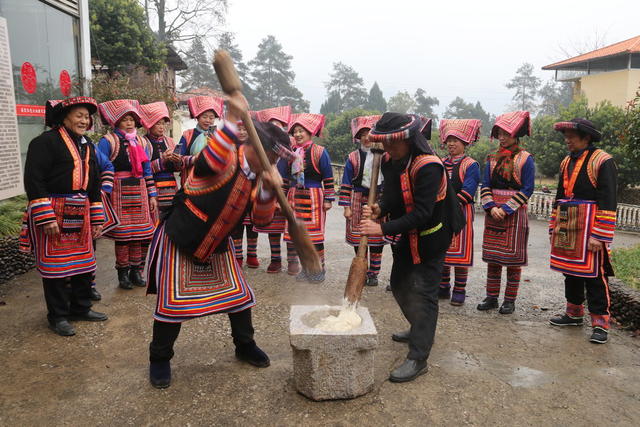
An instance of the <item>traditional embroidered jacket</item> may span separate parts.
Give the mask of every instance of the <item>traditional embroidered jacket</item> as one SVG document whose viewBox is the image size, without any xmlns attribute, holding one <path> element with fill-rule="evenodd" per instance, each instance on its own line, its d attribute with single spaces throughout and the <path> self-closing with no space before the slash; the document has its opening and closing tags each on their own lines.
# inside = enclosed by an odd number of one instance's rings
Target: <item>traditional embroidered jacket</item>
<svg viewBox="0 0 640 427">
<path fill-rule="evenodd" d="M 202 152 L 196 156 L 193 169 L 174 199 L 174 203 L 166 220 L 165 230 L 170 239 L 182 250 L 200 260 L 205 260 L 214 253 L 220 253 L 228 250 L 228 242 L 230 234 L 237 224 L 241 221 L 252 198 L 256 198 L 256 183 L 251 173 L 248 174 L 243 145 L 235 149 L 235 126 L 227 123 L 223 129 L 217 130 L 213 137 L 208 139 L 208 144 Z M 251 215 L 253 223 L 263 225 L 270 223 L 275 209 L 275 197 L 253 203 Z"/>
<path fill-rule="evenodd" d="M 105 156 L 109 158 L 115 170 L 114 188 L 110 198 L 120 223 L 104 236 L 120 241 L 142 240 L 150 238 L 154 229 L 154 222 L 151 215 L 148 198 L 158 196 L 150 164 L 147 157 L 142 162 L 142 176 L 134 176 L 132 172 L 132 166 L 129 153 L 129 143 L 120 130 L 116 129 L 114 133 L 108 133 L 99 141 L 98 148 Z M 137 136 L 137 143 L 144 147 L 145 143 L 142 137 Z"/>
<path fill-rule="evenodd" d="M 527 207 L 528 200 L 534 189 L 535 167 L 533 157 L 527 152 L 522 150 L 513 157 L 513 167 L 510 175 L 507 179 L 499 173 L 494 172 L 497 162 L 495 154 L 490 154 L 487 159 L 481 193 L 481 203 L 486 212 L 483 239 L 483 261 L 504 266 L 523 266 L 528 264 L 528 252 L 527 248 L 529 228 L 528 224 Z M 495 220 L 489 212 L 494 207 L 501 207 L 508 215 L 502 220 Z"/>
<path fill-rule="evenodd" d="M 411 256 L 414 264 L 440 255 L 446 251 L 451 241 L 451 233 L 448 224 L 445 201 L 447 193 L 447 179 L 441 159 L 434 155 L 422 154 L 396 162 L 384 161 L 381 168 L 384 176 L 385 187 L 380 204 L 381 217 L 389 215 L 389 220 L 381 225 L 383 234 L 389 236 L 401 235 L 396 246 L 396 250 L 407 253 L 407 256 Z"/>
<path fill-rule="evenodd" d="M 365 175 L 365 165 L 368 152 L 359 149 L 350 153 L 346 160 L 342 180 L 339 197 L 339 206 L 350 207 L 352 210 L 352 217 L 346 221 L 346 242 L 354 247 L 360 244 L 360 233 L 355 227 L 360 223 L 363 205 L 367 203 L 369 192 L 369 183 L 363 186 L 363 178 Z M 380 246 L 386 243 L 382 236 L 370 236 L 368 239 L 368 246 Z M 382 189 L 382 185 L 378 185 L 378 196 L 380 196 Z"/>
<path fill-rule="evenodd" d="M 180 168 L 176 167 L 173 162 L 164 162 L 161 155 L 166 152 L 174 152 L 175 144 L 171 137 L 163 137 L 159 139 L 155 139 L 149 133 L 142 138 L 145 144 L 145 150 L 150 160 L 151 172 L 152 170 L 155 185 L 158 193 L 158 205 L 161 210 L 166 210 L 171 204 L 174 196 L 177 190 L 177 184 L 174 173 L 179 171 Z"/>
<path fill-rule="evenodd" d="M 255 305 L 254 294 L 235 258 L 230 241 L 230 233 L 242 221 L 247 205 L 252 204 L 251 212 L 252 220 L 255 224 L 266 225 L 271 221 L 275 210 L 275 197 L 261 190 L 248 167 L 242 145 L 236 150 L 236 126 L 227 122 L 222 129 L 218 129 L 207 141 L 207 145 L 195 158 L 193 167 L 181 189 L 177 193 L 167 215 L 157 228 L 150 246 L 147 277 L 148 293 L 158 293 L 154 318 L 166 322 L 180 322 L 193 318 L 217 313 L 242 311 Z"/>
<path fill-rule="evenodd" d="M 95 259 L 93 250 L 91 225 L 102 225 L 105 219 L 100 194 L 101 183 L 94 145 L 86 138 L 75 136 L 62 127 L 47 131 L 32 140 L 29 146 L 25 168 L 24 184 L 29 202 L 21 235 L 21 248 L 25 251 L 34 251 L 38 270 L 44 278 L 58 278 L 95 271 Z M 53 237 L 46 236 L 42 226 L 54 222 L 58 223 L 60 233 Z"/>
<path fill-rule="evenodd" d="M 477 190 L 480 179 L 480 170 L 478 162 L 463 154 L 454 158 L 448 157 L 444 159 L 443 163 L 447 171 L 452 186 L 456 193 L 464 214 L 465 221 L 465 225 L 461 232 L 454 236 L 450 247 L 445 258 L 445 265 L 454 266 L 461 266 L 468 267 L 473 265 L 473 244 L 474 196 Z"/>
<path fill-rule="evenodd" d="M 580 153 L 568 156 L 561 162 L 558 186 L 553 213 L 548 230 L 552 235 L 551 268 L 562 273 L 584 277 L 597 277 L 603 267 L 607 275 L 613 275 L 607 252 L 603 258 L 587 248 L 588 239 L 592 237 L 604 243 L 607 248 L 613 239 L 616 220 L 617 196 L 617 169 L 613 159 L 607 152 L 590 146 Z"/>
<path fill-rule="evenodd" d="M 334 179 L 329 155 L 325 148 L 312 142 L 305 150 L 304 157 L 304 186 L 300 188 L 296 183 L 296 179 L 291 176 L 291 171 L 289 167 L 285 177 L 289 183 L 288 199 L 297 217 L 304 222 L 309 235 L 314 244 L 324 243 L 324 235 L 326 214 L 323 208 L 323 202 L 334 202 L 335 196 Z M 287 230 L 285 230 L 284 241 L 292 241 Z"/>
</svg>

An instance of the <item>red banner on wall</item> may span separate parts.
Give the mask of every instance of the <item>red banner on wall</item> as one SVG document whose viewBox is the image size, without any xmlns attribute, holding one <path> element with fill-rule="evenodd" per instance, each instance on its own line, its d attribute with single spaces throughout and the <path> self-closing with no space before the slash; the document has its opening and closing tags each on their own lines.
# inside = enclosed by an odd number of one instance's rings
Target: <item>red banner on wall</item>
<svg viewBox="0 0 640 427">
<path fill-rule="evenodd" d="M 16 104 L 16 112 L 17 116 L 41 117 L 45 117 L 45 107 L 40 105 Z"/>
</svg>

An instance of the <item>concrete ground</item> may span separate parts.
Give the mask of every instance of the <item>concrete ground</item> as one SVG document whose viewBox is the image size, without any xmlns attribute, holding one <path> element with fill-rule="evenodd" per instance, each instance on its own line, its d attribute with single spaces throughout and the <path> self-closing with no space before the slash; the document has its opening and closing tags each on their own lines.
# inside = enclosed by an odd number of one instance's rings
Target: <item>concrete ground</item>
<svg viewBox="0 0 640 427">
<path fill-rule="evenodd" d="M 375 365 L 375 390 L 369 394 L 350 401 L 311 402 L 293 388 L 287 317 L 291 304 L 339 304 L 353 252 L 343 241 L 343 217 L 335 207 L 328 217 L 327 261 L 328 275 L 324 285 L 298 284 L 287 274 L 267 275 L 268 243 L 263 235 L 258 246 L 262 264 L 258 270 L 245 270 L 256 292 L 259 305 L 253 310 L 257 342 L 271 356 L 271 368 L 257 369 L 235 360 L 226 316 L 213 316 L 186 322 L 176 346 L 171 387 L 164 391 L 153 389 L 148 382 L 148 352 L 155 296 L 145 296 L 143 288 L 129 291 L 117 289 L 112 242 L 100 240 L 98 282 L 104 299 L 93 307 L 111 316 L 105 323 L 76 323 L 77 335 L 66 339 L 48 331 L 40 278 L 35 270 L 0 287 L 0 337 L 0 425 L 421 425 L 587 425 L 638 425 L 640 421 L 640 342 L 624 330 L 614 329 L 608 345 L 592 345 L 587 340 L 591 328 L 560 329 L 549 326 L 548 318 L 564 308 L 562 277 L 548 269 L 548 242 L 545 223 L 531 221 L 530 266 L 524 269 L 516 313 L 510 316 L 476 311 L 475 306 L 483 297 L 487 269 L 476 250 L 476 267 L 470 271 L 467 305 L 458 308 L 441 301 L 439 324 L 428 373 L 411 383 L 395 384 L 387 380 L 388 374 L 406 355 L 406 346 L 390 340 L 390 334 L 407 326 L 390 293 L 384 291 L 390 271 L 390 249 L 385 249 L 380 287 L 365 289 L 363 305 L 369 308 L 379 333 Z M 619 233 L 614 244 L 619 247 L 640 243 L 636 235 Z M 476 222 L 476 246 L 479 250 L 482 216 Z"/>
</svg>

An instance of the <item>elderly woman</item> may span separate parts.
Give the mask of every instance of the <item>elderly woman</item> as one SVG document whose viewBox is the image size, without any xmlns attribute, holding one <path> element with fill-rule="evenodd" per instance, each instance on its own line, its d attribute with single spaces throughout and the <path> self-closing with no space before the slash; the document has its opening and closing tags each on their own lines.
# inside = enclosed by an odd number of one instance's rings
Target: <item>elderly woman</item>
<svg viewBox="0 0 640 427">
<path fill-rule="evenodd" d="M 47 305 L 49 326 L 53 331 L 62 336 L 75 335 L 75 330 L 68 320 L 107 321 L 107 315 L 91 310 L 91 274 L 97 269 L 92 240 L 100 234 L 104 216 L 100 193 L 101 184 L 94 145 L 83 135 L 92 125 L 91 115 L 97 111 L 97 105 L 94 99 L 86 97 L 76 97 L 60 101 L 49 101 L 46 106 L 46 124 L 53 127 L 31 141 L 28 150 L 25 167 L 24 182 L 29 203 L 21 236 L 22 249 L 35 253 L 36 266 L 42 277 L 45 300 Z M 67 279 L 70 283 L 71 292 L 67 292 Z"/>
<path fill-rule="evenodd" d="M 118 273 L 119 288 L 130 289 L 134 286 L 145 287 L 141 272 L 144 255 L 143 250 L 144 242 L 150 239 L 154 230 L 152 215 L 157 209 L 157 193 L 149 160 L 144 148 L 144 142 L 135 129 L 141 125 L 138 100 L 114 100 L 105 102 L 99 105 L 99 110 L 104 122 L 112 127 L 113 131 L 106 134 L 99 142 L 98 149 L 109 158 L 115 169 L 114 187 L 111 196 L 114 209 L 119 220 L 119 224 L 104 236 L 115 241 L 116 269 Z"/>
<path fill-rule="evenodd" d="M 246 107 L 246 101 L 242 95 L 235 95 L 230 101 L 229 121 L 206 140 L 206 144 L 194 160 L 193 166 L 176 196 L 171 210 L 158 226 L 150 247 L 148 275 L 148 293 L 158 293 L 154 318 L 153 339 L 150 345 L 150 382 L 154 387 L 163 388 L 170 386 L 171 376 L 170 361 L 174 354 L 173 347 L 184 321 L 217 313 L 228 313 L 236 358 L 258 367 L 267 367 L 270 363 L 268 356 L 254 342 L 251 309 L 255 304 L 254 294 L 233 256 L 231 233 L 243 219 L 249 208 L 254 224 L 267 225 L 271 220 L 276 207 L 272 187 L 283 185 L 279 174 L 272 165 L 267 171 L 263 169 L 252 146 L 245 144 L 237 144 L 237 119 Z M 278 156 L 288 153 L 289 138 L 284 132 L 271 124 L 256 122 L 257 132 L 272 164 Z"/>
<path fill-rule="evenodd" d="M 441 144 L 447 148 L 449 154 L 443 161 L 452 186 L 458 196 L 458 200 L 462 207 L 465 218 L 465 226 L 461 232 L 453 236 L 452 243 L 446 254 L 440 286 L 439 298 L 444 299 L 451 298 L 450 303 L 456 307 L 464 304 L 466 293 L 466 286 L 469 267 L 473 265 L 473 244 L 474 196 L 477 190 L 480 179 L 480 171 L 479 164 L 465 153 L 467 146 L 475 142 L 479 137 L 481 122 L 476 119 L 442 119 L 440 123 L 440 134 Z M 455 275 L 453 292 L 451 294 L 451 267 L 455 268 Z"/>
<path fill-rule="evenodd" d="M 482 249 L 482 259 L 488 264 L 487 271 L 486 296 L 482 303 L 478 304 L 477 309 L 484 311 L 498 308 L 498 298 L 500 294 L 502 270 L 505 266 L 507 270 L 507 280 L 503 302 L 499 310 L 499 314 L 513 314 L 520 282 L 522 266 L 527 265 L 527 249 L 529 229 L 527 211 L 527 202 L 534 189 L 535 168 L 533 156 L 520 147 L 520 137 L 531 135 L 530 114 L 525 111 L 515 111 L 498 116 L 491 132 L 491 137 L 499 140 L 499 147 L 497 151 L 488 155 L 481 190 L 481 204 L 486 213 Z"/>
<path fill-rule="evenodd" d="M 345 163 L 338 204 L 344 208 L 343 214 L 346 220 L 346 226 L 345 237 L 347 244 L 353 246 L 356 252 L 360 243 L 360 233 L 357 227 L 362 217 L 362 208 L 367 202 L 370 188 L 373 165 L 373 155 L 369 138 L 370 131 L 381 116 L 376 115 L 372 116 L 362 116 L 354 118 L 351 123 L 352 136 L 354 143 L 360 146 L 349 154 Z M 368 241 L 369 267 L 367 273 L 366 286 L 377 286 L 383 250 L 385 242 L 382 236 L 372 236 Z M 381 189 L 383 179 L 381 173 L 376 184 Z"/>
</svg>

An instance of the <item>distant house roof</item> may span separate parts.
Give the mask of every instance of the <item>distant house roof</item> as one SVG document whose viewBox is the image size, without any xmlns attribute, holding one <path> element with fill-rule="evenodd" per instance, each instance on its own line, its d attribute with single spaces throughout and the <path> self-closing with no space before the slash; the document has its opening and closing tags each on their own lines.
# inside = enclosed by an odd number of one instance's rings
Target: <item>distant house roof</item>
<svg viewBox="0 0 640 427">
<path fill-rule="evenodd" d="M 554 70 L 577 65 L 581 63 L 614 56 L 636 53 L 640 53 L 640 36 L 636 36 L 636 37 L 607 46 L 581 55 L 558 62 L 545 66 L 541 69 L 546 70 Z"/>
<path fill-rule="evenodd" d="M 167 64 L 172 68 L 177 71 L 187 70 L 188 66 L 182 59 L 178 53 L 174 50 L 173 46 L 167 44 Z"/>
<path fill-rule="evenodd" d="M 222 97 L 226 97 L 223 93 L 211 88 L 207 87 L 199 87 L 201 88 L 191 89 L 183 92 L 177 93 L 177 98 L 179 102 L 186 102 L 190 98 L 196 96 L 207 96 Z"/>
</svg>

